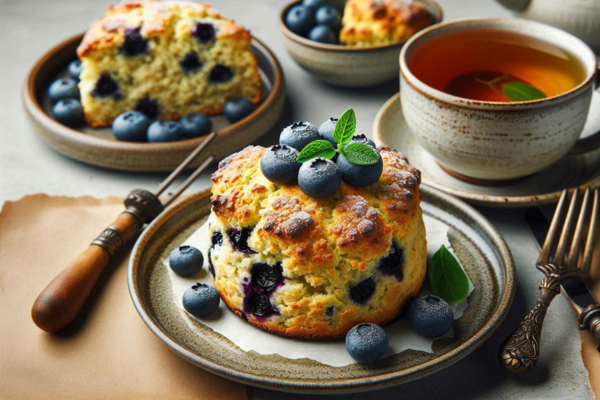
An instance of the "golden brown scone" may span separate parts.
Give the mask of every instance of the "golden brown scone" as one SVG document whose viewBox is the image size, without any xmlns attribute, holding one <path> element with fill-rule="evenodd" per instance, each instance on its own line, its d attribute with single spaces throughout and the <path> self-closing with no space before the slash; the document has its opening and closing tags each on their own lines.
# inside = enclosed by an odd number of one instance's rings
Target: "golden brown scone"
<svg viewBox="0 0 600 400">
<path fill-rule="evenodd" d="M 208 255 L 214 285 L 229 308 L 253 325 L 277 334 L 306 339 L 330 339 L 344 336 L 350 328 L 361 322 L 371 322 L 382 325 L 396 318 L 406 303 L 418 294 L 426 274 L 426 239 L 420 204 L 420 171 L 408 165 L 404 156 L 386 147 L 379 148 L 384 164 L 382 175 L 377 183 L 364 188 L 353 187 L 343 182 L 335 195 L 325 199 L 315 199 L 303 193 L 297 184 L 277 185 L 266 179 L 260 171 L 260 159 L 266 148 L 250 146 L 222 161 L 213 176 L 212 205 L 209 233 L 212 244 Z"/>
<path fill-rule="evenodd" d="M 262 86 L 256 60 L 250 49 L 252 37 L 247 30 L 222 16 L 210 6 L 186 1 L 141 1 L 123 3 L 108 8 L 105 15 L 91 25 L 78 49 L 78 55 L 83 63 L 83 70 L 80 76 L 81 101 L 88 124 L 93 127 L 108 126 L 121 113 L 131 110 L 137 110 L 161 119 L 176 119 L 190 112 L 200 112 L 211 115 L 221 113 L 226 102 L 235 97 L 246 97 L 255 104 L 260 103 Z"/>
<path fill-rule="evenodd" d="M 393 0 L 349 0 L 346 2 L 342 24 L 342 29 L 340 33 L 340 42 L 349 46 L 362 47 L 385 45 L 403 42 L 420 30 L 434 23 L 433 18 L 424 4 L 417 1 Z"/>
</svg>

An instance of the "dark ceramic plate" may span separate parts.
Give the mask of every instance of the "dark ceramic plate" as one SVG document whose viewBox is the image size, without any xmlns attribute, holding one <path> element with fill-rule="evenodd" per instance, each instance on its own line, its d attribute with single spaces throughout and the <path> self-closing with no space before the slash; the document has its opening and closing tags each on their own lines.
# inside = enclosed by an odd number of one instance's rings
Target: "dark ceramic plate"
<svg viewBox="0 0 600 400">
<path fill-rule="evenodd" d="M 69 128 L 55 121 L 51 115 L 51 105 L 46 93 L 49 86 L 53 81 L 65 75 L 68 63 L 76 58 L 76 49 L 84 34 L 80 34 L 57 45 L 42 57 L 30 71 L 23 92 L 23 103 L 33 128 L 48 145 L 64 155 L 90 164 L 119 170 L 138 171 L 170 171 L 176 168 L 191 151 L 197 147 L 204 138 L 198 138 L 166 143 L 135 143 L 116 140 L 109 128 L 95 129 L 83 127 L 79 130 Z M 273 53 L 258 39 L 254 38 L 251 49 L 257 58 L 259 71 L 263 81 L 263 101 L 251 115 L 236 123 L 229 125 L 223 116 L 212 118 L 214 127 L 219 130 L 217 136 L 203 153 L 190 167 L 199 166 L 211 153 L 220 159 L 251 143 L 267 132 L 277 121 L 282 112 L 285 98 L 285 82 L 279 62 Z"/>
<path fill-rule="evenodd" d="M 174 249 L 203 224 L 211 209 L 208 191 L 196 194 L 170 208 L 149 225 L 135 245 L 129 264 L 128 284 L 135 307 L 149 328 L 178 355 L 202 368 L 235 381 L 276 390 L 311 393 L 354 392 L 386 387 L 419 378 L 450 365 L 468 354 L 484 342 L 497 328 L 509 310 L 515 290 L 515 271 L 511 254 L 502 237 L 484 217 L 465 203 L 429 187 L 421 187 L 423 213 L 449 226 L 450 241 L 475 287 L 464 315 L 454 323 L 455 338 L 451 339 L 440 339 L 434 342 L 432 353 L 410 350 L 387 357 L 374 364 L 365 365 L 355 364 L 342 367 L 333 367 L 308 359 L 290 359 L 276 355 L 265 355 L 243 351 L 227 339 L 186 314 L 174 303 L 168 271 L 162 263 Z"/>
</svg>

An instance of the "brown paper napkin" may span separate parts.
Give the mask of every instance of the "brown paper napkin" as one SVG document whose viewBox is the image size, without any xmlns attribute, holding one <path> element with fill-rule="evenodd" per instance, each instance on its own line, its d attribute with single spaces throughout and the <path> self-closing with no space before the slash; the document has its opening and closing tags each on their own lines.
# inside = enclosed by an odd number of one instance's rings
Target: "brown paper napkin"
<svg viewBox="0 0 600 400">
<path fill-rule="evenodd" d="M 16 202 L 5 202 L 0 217 L 0 399 L 11 399 L 234 399 L 247 398 L 245 386 L 219 377 L 194 366 L 171 352 L 145 325 L 137 313 L 130 298 L 126 282 L 127 256 L 117 265 L 111 265 L 84 308 L 85 318 L 78 318 L 74 325 L 61 334 L 48 334 L 38 329 L 30 319 L 30 309 L 36 297 L 57 272 L 88 245 L 123 209 L 122 199 L 112 197 L 99 200 L 90 197 L 74 198 L 35 195 L 26 197 Z"/>
</svg>

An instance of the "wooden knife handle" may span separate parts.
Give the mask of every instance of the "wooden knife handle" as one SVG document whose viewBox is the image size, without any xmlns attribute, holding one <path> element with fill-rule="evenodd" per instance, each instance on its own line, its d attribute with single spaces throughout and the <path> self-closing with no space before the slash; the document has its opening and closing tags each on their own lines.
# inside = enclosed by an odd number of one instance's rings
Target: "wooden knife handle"
<svg viewBox="0 0 600 400">
<path fill-rule="evenodd" d="M 50 332 L 56 332 L 63 329 L 72 322 L 83 306 L 102 272 L 114 255 L 126 247 L 137 235 L 144 224 L 149 222 L 162 212 L 163 207 L 158 198 L 150 192 L 138 189 L 131 192 L 125 201 L 126 210 L 92 242 L 90 246 L 64 268 L 59 273 L 46 287 L 37 298 L 32 307 L 31 314 L 34 323 L 43 330 Z"/>
</svg>

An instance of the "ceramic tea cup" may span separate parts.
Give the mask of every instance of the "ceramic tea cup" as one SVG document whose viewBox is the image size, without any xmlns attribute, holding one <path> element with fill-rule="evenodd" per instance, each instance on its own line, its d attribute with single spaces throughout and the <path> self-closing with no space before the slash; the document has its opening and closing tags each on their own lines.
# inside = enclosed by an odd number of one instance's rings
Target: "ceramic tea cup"
<svg viewBox="0 0 600 400">
<path fill-rule="evenodd" d="M 454 21 L 433 26 L 417 34 L 406 43 L 400 54 L 400 79 L 402 111 L 413 136 L 451 174 L 475 182 L 508 180 L 526 176 L 542 170 L 560 159 L 570 151 L 584 152 L 600 146 L 600 132 L 584 139 L 579 138 L 587 118 L 598 68 L 597 58 L 589 47 L 579 39 L 564 31 L 538 22 L 507 18 L 479 18 Z M 582 66 L 585 77 L 579 85 L 562 94 L 538 100 L 518 102 L 499 102 L 472 100 L 451 95 L 433 88 L 416 78 L 409 68 L 408 61 L 415 50 L 431 39 L 454 32 L 481 29 L 494 29 L 513 32 L 543 40 L 569 52 Z"/>
</svg>

